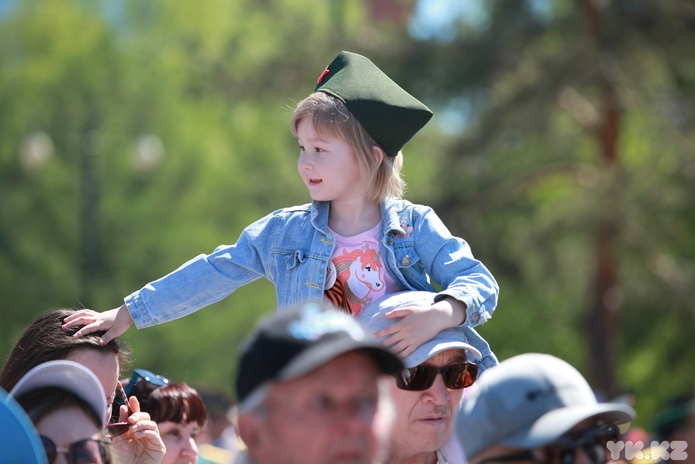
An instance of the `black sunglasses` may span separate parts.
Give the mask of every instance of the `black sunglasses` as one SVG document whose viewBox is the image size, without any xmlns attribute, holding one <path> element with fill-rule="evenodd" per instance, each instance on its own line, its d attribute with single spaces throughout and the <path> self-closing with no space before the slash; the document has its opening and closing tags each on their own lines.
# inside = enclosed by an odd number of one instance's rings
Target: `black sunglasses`
<svg viewBox="0 0 695 464">
<path fill-rule="evenodd" d="M 535 464 L 574 464 L 577 450 L 581 448 L 587 455 L 592 464 L 604 464 L 608 461 L 607 442 L 619 440 L 620 432 L 617 425 L 590 428 L 573 435 L 566 435 L 556 442 L 546 446 L 517 453 L 494 457 L 483 460 L 478 464 L 485 464 L 495 462 L 516 462 L 529 461 Z"/>
<path fill-rule="evenodd" d="M 440 367 L 436 367 L 422 364 L 415 367 L 403 369 L 400 374 L 396 376 L 396 384 L 399 389 L 411 391 L 423 391 L 429 389 L 432 385 L 437 375 L 441 372 L 445 386 L 450 389 L 461 389 L 471 386 L 477 378 L 478 368 L 476 364 L 466 362 Z"/>
<path fill-rule="evenodd" d="M 118 381 L 115 392 L 114 400 L 112 404 L 111 417 L 108 424 L 106 426 L 105 431 L 106 435 L 112 438 L 124 434 L 129 428 L 131 424 L 127 422 L 119 422 L 120 412 L 120 407 L 125 404 L 128 408 L 128 417 L 132 412 L 128 404 L 128 398 L 120 381 Z"/>
<path fill-rule="evenodd" d="M 607 443 L 611 441 L 616 441 L 620 436 L 620 431 L 617 425 L 610 425 L 590 428 L 577 433 L 563 436 L 558 442 L 552 444 L 546 448 L 546 453 L 553 462 L 563 464 L 573 464 L 575 460 L 576 451 L 581 448 L 587 455 L 593 464 L 605 464 L 608 460 L 607 447 Z"/>
<path fill-rule="evenodd" d="M 48 464 L 54 464 L 58 454 L 66 454 L 68 464 L 109 464 L 110 460 L 106 446 L 109 442 L 103 440 L 91 439 L 81 440 L 70 444 L 68 448 L 60 448 L 47 436 L 39 435 L 46 453 Z"/>
</svg>

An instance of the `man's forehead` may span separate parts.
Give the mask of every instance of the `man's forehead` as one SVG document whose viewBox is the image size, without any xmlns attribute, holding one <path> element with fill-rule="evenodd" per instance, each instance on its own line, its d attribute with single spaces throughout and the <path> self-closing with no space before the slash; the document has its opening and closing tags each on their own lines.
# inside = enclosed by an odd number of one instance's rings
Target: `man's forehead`
<svg viewBox="0 0 695 464">
<path fill-rule="evenodd" d="M 454 362 L 463 362 L 467 361 L 467 354 L 466 350 L 459 348 L 454 348 L 441 351 L 429 358 L 422 364 L 448 364 Z"/>
<path fill-rule="evenodd" d="M 348 379 L 375 386 L 377 381 L 383 374 L 376 363 L 371 356 L 360 350 L 354 350 L 349 352 L 342 354 L 332 359 L 313 371 L 299 378 L 286 381 L 280 381 L 275 384 L 280 385 L 296 385 L 302 388 L 307 388 L 311 385 L 318 387 L 326 386 L 334 383 L 338 384 L 344 382 Z"/>
</svg>

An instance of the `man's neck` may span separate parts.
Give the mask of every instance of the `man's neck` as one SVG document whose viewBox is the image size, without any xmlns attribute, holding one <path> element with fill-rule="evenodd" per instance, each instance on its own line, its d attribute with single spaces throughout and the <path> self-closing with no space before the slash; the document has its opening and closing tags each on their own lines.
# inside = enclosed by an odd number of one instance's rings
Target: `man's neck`
<svg viewBox="0 0 695 464">
<path fill-rule="evenodd" d="M 389 456 L 388 460 L 384 464 L 437 464 L 437 451 L 431 452 L 421 453 L 407 457 L 398 455 L 398 452 L 392 453 Z"/>
</svg>

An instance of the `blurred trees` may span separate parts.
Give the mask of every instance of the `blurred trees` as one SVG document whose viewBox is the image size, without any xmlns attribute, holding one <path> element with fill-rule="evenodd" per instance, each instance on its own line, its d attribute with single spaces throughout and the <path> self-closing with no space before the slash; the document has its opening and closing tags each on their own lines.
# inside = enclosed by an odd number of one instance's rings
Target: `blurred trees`
<svg viewBox="0 0 695 464">
<path fill-rule="evenodd" d="M 695 266 L 695 169 L 693 119 L 695 66 L 690 58 L 695 18 L 692 1 L 548 2 L 508 0 L 481 2 L 478 16 L 461 16 L 447 40 L 412 40 L 402 25 L 369 22 L 364 2 L 293 0 L 177 3 L 162 1 L 85 2 L 78 0 L 23 0 L 0 22 L 0 294 L 5 302 L 0 317 L 0 353 L 3 357 L 22 328 L 39 313 L 54 307 L 90 307 L 101 311 L 119 305 L 124 295 L 222 243 L 233 243 L 244 226 L 277 208 L 309 201 L 295 170 L 296 148 L 288 126 L 292 104 L 313 90 L 315 76 L 343 48 L 365 54 L 435 110 L 433 122 L 405 148 L 409 199 L 434 206 L 453 232 L 465 238 L 501 283 L 500 305 L 491 322 L 480 329 L 501 359 L 526 351 L 550 352 L 576 365 L 610 395 L 631 390 L 644 421 L 669 394 L 692 388 L 695 348 L 688 342 L 695 325 L 693 309 Z M 259 315 L 274 309 L 272 286 L 259 280 L 205 311 L 166 325 L 125 334 L 135 351 L 136 364 L 197 385 L 214 384 L 228 389 L 237 346 Z M 611 322 L 599 326 L 599 318 L 608 315 Z M 591 369 L 606 360 L 602 372 Z M 617 379 L 604 377 L 614 368 Z"/>
<path fill-rule="evenodd" d="M 296 172 L 296 144 L 288 127 L 293 104 L 313 90 L 314 79 L 338 51 L 333 23 L 356 21 L 361 11 L 346 4 L 338 13 L 328 4 L 320 9 L 307 0 L 276 1 L 271 5 L 254 1 L 211 1 L 200 4 L 174 4 L 165 1 L 85 2 L 77 0 L 29 1 L 18 2 L 0 26 L 0 293 L 5 301 L 0 326 L 0 353 L 5 354 L 21 329 L 40 312 L 57 307 L 87 307 L 103 310 L 119 305 L 125 295 L 171 270 L 196 254 L 212 251 L 218 244 L 233 243 L 244 226 L 275 209 L 309 200 Z M 237 345 L 260 314 L 275 308 L 274 294 L 268 282 L 260 282 L 202 314 L 145 332 L 127 334 L 135 349 L 138 364 L 176 376 L 228 386 Z M 210 356 L 208 363 L 200 363 L 201 356 Z"/>
<path fill-rule="evenodd" d="M 475 252 L 491 269 L 502 285 L 499 311 L 481 330 L 502 358 L 526 351 L 552 352 L 579 367 L 606 397 L 635 392 L 642 422 L 672 393 L 693 389 L 695 349 L 689 339 L 695 328 L 695 173 L 693 107 L 695 96 L 695 66 L 690 58 L 695 32 L 695 5 L 685 1 L 529 2 L 512 1 L 480 2 L 483 12 L 473 25 L 466 16 L 459 19 L 457 36 L 449 42 L 424 42 L 408 52 L 409 67 L 403 73 L 438 108 L 440 127 L 459 135 L 440 141 L 432 134 L 437 186 L 447 186 L 427 193 L 425 201 L 435 206 L 451 229 L 470 240 Z"/>
</svg>

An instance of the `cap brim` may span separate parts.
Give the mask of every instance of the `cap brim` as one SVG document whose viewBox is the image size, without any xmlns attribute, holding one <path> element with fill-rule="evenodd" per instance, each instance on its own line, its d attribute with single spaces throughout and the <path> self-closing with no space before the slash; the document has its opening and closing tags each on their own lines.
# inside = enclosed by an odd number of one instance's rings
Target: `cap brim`
<svg viewBox="0 0 695 464">
<path fill-rule="evenodd" d="M 106 425 L 106 415 L 107 409 L 106 396 L 100 382 L 92 372 L 80 364 L 65 360 L 58 360 L 44 363 L 35 367 L 25 374 L 10 392 L 10 396 L 16 399 L 27 393 L 40 388 L 55 387 L 71 392 L 84 401 L 92 408 L 101 421 L 102 427 Z"/>
<path fill-rule="evenodd" d="M 480 359 L 482 356 L 479 350 L 471 345 L 458 340 L 440 341 L 442 338 L 446 338 L 445 331 L 450 330 L 455 333 L 455 329 L 446 329 L 432 339 L 421 346 L 414 352 L 405 358 L 404 362 L 407 367 L 414 367 L 419 365 L 441 352 L 454 349 L 461 349 L 466 351 L 467 356 L 471 356 L 476 359 Z M 459 333 L 458 338 L 462 337 Z"/>
<path fill-rule="evenodd" d="M 597 403 L 592 406 L 583 405 L 569 406 L 553 410 L 543 415 L 528 429 L 501 440 L 499 444 L 521 448 L 532 448 L 546 445 L 555 441 L 579 423 L 590 418 L 597 422 L 602 422 L 606 424 L 622 424 L 632 421 L 635 417 L 635 412 L 630 406 L 617 403 Z"/>
<path fill-rule="evenodd" d="M 404 291 L 385 296 L 373 302 L 364 308 L 355 318 L 359 322 L 372 334 L 392 325 L 396 320 L 385 315 L 392 310 L 409 306 L 430 307 L 434 302 L 437 293 L 422 291 Z M 442 330 L 437 335 L 420 346 L 411 354 L 404 359 L 405 367 L 414 367 L 423 363 L 440 352 L 452 349 L 461 349 L 466 351 L 468 356 L 478 359 L 482 357 L 481 352 L 469 343 L 467 338 L 463 331 L 462 327 L 458 326 Z M 381 342 L 389 337 L 385 336 L 376 340 Z"/>
<path fill-rule="evenodd" d="M 369 343 L 365 343 L 357 342 L 352 339 L 347 339 L 328 344 L 320 344 L 305 350 L 282 369 L 277 377 L 280 380 L 292 380 L 303 376 L 322 366 L 331 360 L 341 355 L 349 352 L 358 350 L 366 353 L 372 358 L 383 373 L 394 375 L 398 374 L 403 368 L 403 362 L 396 355 L 389 351 Z"/>
</svg>

